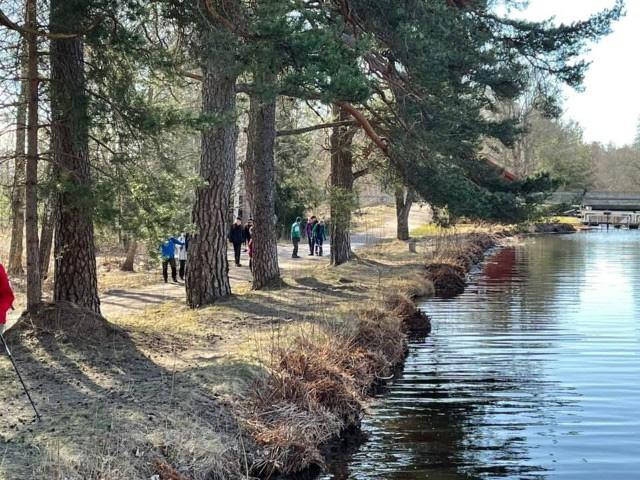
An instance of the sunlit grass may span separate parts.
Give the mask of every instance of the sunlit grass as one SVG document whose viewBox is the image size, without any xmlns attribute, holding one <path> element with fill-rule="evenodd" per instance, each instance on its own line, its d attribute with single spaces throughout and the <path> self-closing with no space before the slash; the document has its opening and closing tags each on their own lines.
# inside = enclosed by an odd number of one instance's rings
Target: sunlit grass
<svg viewBox="0 0 640 480">
<path fill-rule="evenodd" d="M 582 222 L 581 222 L 580 218 L 571 216 L 555 216 L 547 219 L 545 220 L 551 223 L 564 223 L 574 225 L 581 225 Z"/>
<path fill-rule="evenodd" d="M 429 224 L 425 224 L 411 230 L 409 236 L 418 238 L 423 237 L 451 235 L 475 232 L 489 232 L 494 231 L 496 228 L 501 229 L 506 227 L 503 225 L 496 226 L 489 224 L 467 223 L 460 223 L 450 227 L 442 227 L 430 222 Z"/>
</svg>

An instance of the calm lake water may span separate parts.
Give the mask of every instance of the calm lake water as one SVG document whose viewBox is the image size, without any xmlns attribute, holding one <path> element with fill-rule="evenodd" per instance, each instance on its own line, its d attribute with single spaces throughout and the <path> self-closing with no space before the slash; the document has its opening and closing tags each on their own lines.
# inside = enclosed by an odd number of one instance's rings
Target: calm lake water
<svg viewBox="0 0 640 480">
<path fill-rule="evenodd" d="M 473 277 L 467 292 L 456 299 L 427 301 L 422 307 L 432 318 L 433 329 L 429 337 L 412 341 L 404 372 L 374 404 L 363 426 L 369 439 L 353 453 L 335 461 L 325 479 L 532 479 L 640 479 L 640 231 L 611 231 L 531 238 L 520 245 L 499 250 Z"/>
</svg>

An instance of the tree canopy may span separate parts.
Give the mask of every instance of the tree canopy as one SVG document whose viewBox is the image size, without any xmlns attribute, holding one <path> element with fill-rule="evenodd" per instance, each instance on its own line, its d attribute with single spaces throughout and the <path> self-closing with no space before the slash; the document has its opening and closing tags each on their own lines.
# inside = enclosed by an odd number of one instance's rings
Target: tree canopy
<svg viewBox="0 0 640 480">
<path fill-rule="evenodd" d="M 243 178 L 251 210 L 284 226 L 299 209 L 321 203 L 324 191 L 333 217 L 332 252 L 343 246 L 336 263 L 349 259 L 349 212 L 356 204 L 355 180 L 365 175 L 391 176 L 395 191 L 404 187 L 435 207 L 446 207 L 455 216 L 513 222 L 531 218 L 545 191 L 557 186 L 576 187 L 590 183 L 589 155 L 578 126 L 550 119 L 560 111 L 556 85 L 579 88 L 588 65 L 581 56 L 589 44 L 606 34 L 622 13 L 621 1 L 585 20 L 568 24 L 515 20 L 499 6 L 517 7 L 521 2 L 470 0 L 276 0 L 264 1 L 108 0 L 36 1 L 13 0 L 0 14 L 0 22 L 8 31 L 3 51 L 3 65 L 11 63 L 16 80 L 20 38 L 51 44 L 36 59 L 43 76 L 32 79 L 41 93 L 36 129 L 40 132 L 37 158 L 51 162 L 53 169 L 40 169 L 41 187 L 41 211 L 57 212 L 58 253 L 93 246 L 92 229 L 115 231 L 124 244 L 131 238 L 147 240 L 152 248 L 163 237 L 180 229 L 193 232 L 193 266 L 186 280 L 190 306 L 201 306 L 230 293 L 225 241 L 236 178 Z M 275 236 L 265 225 L 256 238 L 256 287 L 278 278 Z M 501 168 L 516 165 L 504 160 L 519 149 L 536 167 L 520 169 L 515 177 Z M 317 159 L 326 147 L 325 180 L 309 174 L 310 169 L 323 170 Z M 27 4 L 38 8 L 34 26 L 22 17 Z M 511 107 L 530 95 L 530 108 L 517 112 Z M 7 91 L 18 99 L 20 81 L 13 80 Z M 67 230 L 72 218 L 83 220 L 75 225 L 85 231 Z M 304 125 L 296 119 L 295 111 L 305 109 Z M 45 209 L 47 190 L 56 208 Z M 68 257 L 56 254 L 60 269 Z M 309 149 L 310 138 L 321 145 Z M 329 129 L 332 135 L 310 133 Z M 26 207 L 33 214 L 33 196 Z M 288 131 L 278 141 L 277 130 Z M 68 300 L 82 302 L 70 292 Z M 55 277 L 63 285 L 65 275 Z"/>
</svg>

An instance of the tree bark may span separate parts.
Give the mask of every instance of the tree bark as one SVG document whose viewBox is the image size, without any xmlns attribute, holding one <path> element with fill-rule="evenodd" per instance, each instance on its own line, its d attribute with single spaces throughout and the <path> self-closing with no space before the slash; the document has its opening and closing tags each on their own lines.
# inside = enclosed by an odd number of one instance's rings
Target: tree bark
<svg viewBox="0 0 640 480">
<path fill-rule="evenodd" d="M 19 100 L 16 111 L 16 136 L 14 170 L 11 205 L 12 213 L 12 228 L 8 267 L 8 275 L 20 275 L 24 273 L 22 261 L 25 223 L 25 160 L 26 122 L 29 85 L 28 53 L 26 44 L 23 40 L 20 51 L 21 77 Z"/>
<path fill-rule="evenodd" d="M 39 255 L 40 276 L 44 280 L 48 278 L 49 272 L 49 268 L 53 243 L 54 230 L 57 220 L 54 199 L 49 198 L 45 206 L 43 215 L 42 216 L 42 223 L 40 236 Z"/>
<path fill-rule="evenodd" d="M 253 237 L 252 270 L 253 280 L 252 289 L 257 290 L 271 284 L 280 277 L 277 248 L 277 235 L 275 221 L 275 172 L 274 149 L 276 133 L 276 99 L 264 101 L 257 95 L 251 95 L 250 104 L 247 150 L 247 155 L 244 167 L 244 171 L 248 197 L 251 211 L 255 217 Z"/>
<path fill-rule="evenodd" d="M 39 267 L 39 251 L 37 205 L 38 157 L 38 90 L 39 86 L 38 71 L 38 52 L 37 37 L 35 33 L 37 22 L 37 7 L 36 0 L 28 0 L 26 7 L 27 26 L 33 32 L 26 35 L 28 55 L 28 79 L 29 83 L 27 113 L 28 120 L 26 168 L 25 177 L 25 221 L 27 272 L 27 310 L 34 311 L 41 302 L 42 296 L 42 288 Z"/>
<path fill-rule="evenodd" d="M 55 237 L 54 301 L 67 301 L 99 313 L 100 303 L 97 288 L 96 260 L 90 195 L 92 185 L 88 152 L 88 126 L 83 43 L 81 37 L 51 40 L 51 146 L 53 162 L 60 190 L 57 195 L 57 217 Z M 52 0 L 50 8 L 51 22 L 50 28 L 53 33 L 74 31 L 81 22 L 81 12 L 66 0 Z"/>
<path fill-rule="evenodd" d="M 330 234 L 331 256 L 331 264 L 337 266 L 350 260 L 352 256 L 350 240 L 350 227 L 352 211 L 355 205 L 353 162 L 353 154 L 351 149 L 353 138 L 357 130 L 352 127 L 339 126 L 334 127 L 330 138 L 331 156 L 331 182 L 330 201 L 331 223 Z M 349 114 L 342 110 L 338 110 L 338 121 L 343 121 L 349 119 Z"/>
<path fill-rule="evenodd" d="M 397 239 L 405 241 L 409 239 L 409 225 L 408 220 L 411 208 L 415 198 L 415 192 L 411 187 L 397 186 L 395 190 L 396 211 L 397 221 Z"/>
<path fill-rule="evenodd" d="M 125 259 L 120 268 L 121 271 L 130 272 L 134 272 L 134 266 L 135 258 L 137 250 L 137 240 L 134 238 L 129 238 L 127 244 L 128 242 L 127 254 Z"/>
<path fill-rule="evenodd" d="M 202 112 L 222 120 L 215 126 L 204 130 L 202 134 L 202 148 L 199 173 L 205 185 L 197 188 L 192 217 L 196 230 L 189 247 L 187 273 L 185 281 L 188 306 L 195 308 L 211 304 L 221 297 L 230 296 L 231 290 L 228 273 L 229 269 L 227 254 L 227 238 L 230 226 L 229 218 L 231 197 L 236 165 L 236 145 L 238 133 L 235 116 L 236 105 L 235 92 L 235 75 L 224 74 L 229 65 L 222 65 L 216 55 L 208 54 L 202 63 L 203 78 L 202 87 Z"/>
</svg>

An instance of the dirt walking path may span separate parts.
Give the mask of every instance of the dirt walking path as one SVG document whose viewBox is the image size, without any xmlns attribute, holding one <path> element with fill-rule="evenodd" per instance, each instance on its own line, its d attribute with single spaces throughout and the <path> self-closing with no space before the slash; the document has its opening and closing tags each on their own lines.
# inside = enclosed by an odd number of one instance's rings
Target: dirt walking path
<svg viewBox="0 0 640 480">
<path fill-rule="evenodd" d="M 156 274 L 158 283 L 137 287 L 116 288 L 108 290 L 101 294 L 101 312 L 106 319 L 114 319 L 123 316 L 141 314 L 148 308 L 153 308 L 172 302 L 182 302 L 185 298 L 185 290 L 184 283 L 163 283 L 159 268 Z M 388 206 L 381 206 L 365 211 L 356 221 L 356 227 L 352 239 L 352 246 L 355 251 L 360 247 L 395 237 L 396 231 L 396 221 L 394 209 Z M 325 246 L 324 257 L 308 256 L 308 248 L 304 240 L 300 245 L 300 259 L 291 259 L 292 247 L 289 243 L 281 242 L 278 247 L 279 263 L 282 272 L 294 278 L 308 273 L 309 262 L 314 262 L 320 265 L 328 265 L 330 252 L 328 242 Z M 233 256 L 230 251 L 230 269 L 229 273 L 233 291 L 241 291 L 250 288 L 251 275 L 248 266 L 248 257 L 246 252 L 242 253 L 242 267 L 234 267 Z M 410 230 L 430 221 L 429 209 L 416 206 L 412 210 L 409 220 Z M 17 321 L 21 308 L 9 313 L 8 325 L 11 326 Z"/>
</svg>

